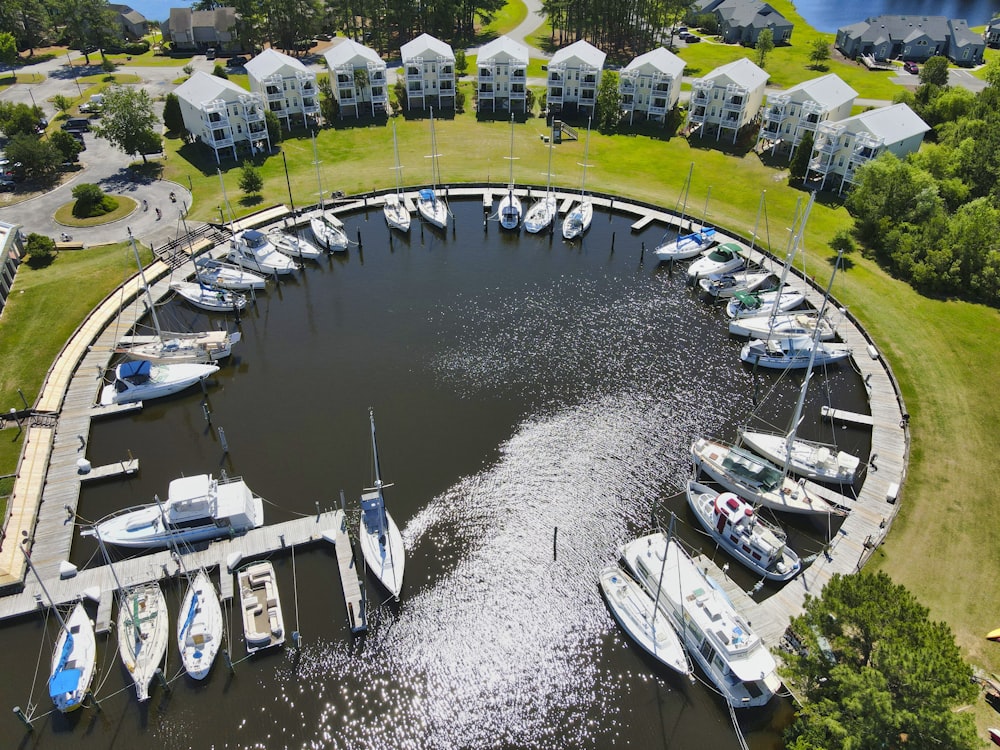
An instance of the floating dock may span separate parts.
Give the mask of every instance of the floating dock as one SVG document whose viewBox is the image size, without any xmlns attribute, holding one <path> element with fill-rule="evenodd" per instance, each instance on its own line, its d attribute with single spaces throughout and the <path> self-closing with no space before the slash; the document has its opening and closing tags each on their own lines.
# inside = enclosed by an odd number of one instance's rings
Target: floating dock
<svg viewBox="0 0 1000 750">
<path fill-rule="evenodd" d="M 864 426 L 874 426 L 874 415 L 868 415 L 837 409 L 825 405 L 821 407 L 821 415 L 823 419 L 834 421 L 847 422 Z"/>
</svg>

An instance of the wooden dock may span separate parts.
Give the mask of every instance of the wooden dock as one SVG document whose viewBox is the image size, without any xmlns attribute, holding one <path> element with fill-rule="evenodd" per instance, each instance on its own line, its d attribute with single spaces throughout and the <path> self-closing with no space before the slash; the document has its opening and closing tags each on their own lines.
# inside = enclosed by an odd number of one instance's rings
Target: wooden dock
<svg viewBox="0 0 1000 750">
<path fill-rule="evenodd" d="M 136 473 L 139 469 L 139 461 L 135 458 L 128 458 L 114 463 L 92 468 L 86 472 L 79 472 L 81 481 L 91 481 L 102 480 Z"/>
<path fill-rule="evenodd" d="M 632 232 L 639 232 L 651 223 L 656 220 L 656 216 L 651 213 L 647 213 L 631 225 L 630 230 Z"/>
<path fill-rule="evenodd" d="M 864 426 L 874 426 L 874 416 L 838 409 L 823 405 L 821 408 L 821 415 L 823 419 L 835 421 L 847 422 Z"/>
<path fill-rule="evenodd" d="M 340 522 L 334 529 L 324 533 L 325 538 L 334 543 L 336 551 L 341 580 L 348 616 L 348 623 L 352 632 L 361 632 L 367 630 L 367 614 L 365 604 L 364 590 L 358 575 L 352 543 L 347 529 L 346 516 L 342 511 L 338 511 L 340 515 Z"/>
<path fill-rule="evenodd" d="M 575 196 L 568 196 L 570 197 L 565 197 L 559 209 L 559 214 L 564 214 L 568 213 L 570 209 L 576 200 Z"/>
</svg>

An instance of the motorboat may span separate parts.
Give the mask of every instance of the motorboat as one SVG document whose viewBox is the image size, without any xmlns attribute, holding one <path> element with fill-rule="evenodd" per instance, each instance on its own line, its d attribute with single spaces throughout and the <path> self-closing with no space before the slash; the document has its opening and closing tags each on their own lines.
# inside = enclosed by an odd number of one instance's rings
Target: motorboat
<svg viewBox="0 0 1000 750">
<path fill-rule="evenodd" d="M 692 560 L 676 539 L 658 532 L 622 545 L 620 552 L 627 568 L 669 618 L 684 642 L 687 651 L 731 707 L 746 708 L 766 705 L 781 687 L 775 660 L 763 642 L 720 590 Z"/>
<path fill-rule="evenodd" d="M 277 251 L 291 258 L 302 260 L 317 260 L 324 254 L 321 250 L 311 243 L 296 234 L 293 234 L 279 230 L 271 230 L 268 234 L 268 239 Z"/>
<path fill-rule="evenodd" d="M 743 247 L 733 242 L 727 242 L 713 249 L 706 251 L 689 265 L 687 271 L 688 282 L 693 284 L 702 278 L 714 274 L 721 274 L 730 273 L 745 269 L 747 263 Z"/>
<path fill-rule="evenodd" d="M 551 224 L 555 219 L 557 212 L 557 200 L 554 193 L 551 189 L 551 169 L 553 138 L 549 137 L 548 159 L 547 180 L 545 192 L 527 211 L 524 218 L 524 227 L 530 233 L 537 233 Z"/>
<path fill-rule="evenodd" d="M 177 644 L 183 666 L 189 676 L 197 680 L 205 679 L 221 646 L 224 621 L 218 594 L 207 572 L 202 568 L 197 571 L 189 583 L 179 611 L 177 627 Z"/>
<path fill-rule="evenodd" d="M 834 445 L 803 439 L 796 436 L 790 443 L 787 434 L 758 431 L 740 428 L 740 443 L 780 466 L 787 461 L 789 471 L 812 480 L 831 484 L 850 485 L 854 483 L 861 462 L 858 457 L 840 450 Z"/>
<path fill-rule="evenodd" d="M 119 601 L 118 624 L 118 647 L 121 660 L 134 682 L 139 703 L 149 699 L 149 685 L 164 659 L 169 639 L 169 617 L 166 601 L 158 582 L 149 582 L 122 590 Z"/>
<path fill-rule="evenodd" d="M 510 154 L 508 158 L 510 162 L 510 175 L 506 193 L 501 198 L 498 211 L 500 223 L 504 229 L 513 230 L 518 228 L 521 220 L 522 207 L 520 200 L 514 191 L 513 167 L 514 161 L 513 151 L 514 145 L 514 118 L 512 113 L 511 120 Z"/>
<path fill-rule="evenodd" d="M 590 121 L 588 121 L 587 137 L 585 143 L 584 161 L 582 165 L 582 178 L 580 196 L 580 201 L 572 208 L 563 221 L 562 232 L 564 239 L 571 240 L 582 236 L 590 227 L 593 216 L 593 205 L 590 197 L 586 194 L 585 189 L 589 150 L 590 130 Z"/>
<path fill-rule="evenodd" d="M 285 631 L 280 599 L 274 569 L 270 561 L 260 561 L 252 564 L 240 570 L 237 575 L 244 634 L 247 653 L 252 654 L 265 649 L 282 645 L 285 640 Z"/>
<path fill-rule="evenodd" d="M 803 304 L 805 300 L 805 294 L 786 284 L 774 290 L 763 292 L 736 292 L 729 300 L 726 307 L 726 314 L 731 319 L 747 317 L 756 317 L 790 311 Z"/>
<path fill-rule="evenodd" d="M 772 369 L 807 369 L 812 361 L 816 365 L 829 365 L 851 357 L 850 345 L 827 342 L 818 342 L 806 336 L 788 338 L 752 339 L 742 347 L 740 357 L 743 362 L 756 366 Z"/>
<path fill-rule="evenodd" d="M 691 675 L 692 667 L 679 637 L 669 619 L 646 590 L 617 565 L 611 565 L 600 571 L 599 584 L 609 609 L 621 628 L 647 653 L 662 664 L 683 675 Z"/>
<path fill-rule="evenodd" d="M 787 537 L 781 528 L 764 520 L 751 503 L 732 492 L 719 492 L 703 484 L 692 480 L 687 483 L 686 493 L 688 504 L 702 526 L 721 548 L 746 567 L 769 580 L 786 581 L 798 574 L 802 567 L 800 558 L 787 544 Z"/>
<path fill-rule="evenodd" d="M 680 234 L 670 241 L 665 241 L 653 249 L 653 254 L 659 262 L 664 262 L 686 260 L 697 257 L 710 248 L 714 241 L 716 230 L 710 227 L 702 227 L 696 231 Z"/>
<path fill-rule="evenodd" d="M 270 276 L 290 274 L 301 268 L 296 262 L 277 250 L 265 234 L 257 230 L 248 229 L 236 233 L 231 240 L 227 256 L 231 262 L 255 272 Z"/>
<path fill-rule="evenodd" d="M 104 543 L 133 548 L 147 548 L 166 547 L 172 544 L 180 545 L 239 535 L 264 524 L 262 499 L 251 491 L 241 477 L 223 477 L 217 480 L 207 473 L 171 480 L 167 500 L 161 503 L 157 497 L 153 503 L 124 509 L 107 516 L 82 534 L 98 536 Z"/>
<path fill-rule="evenodd" d="M 208 312 L 227 313 L 243 311 L 247 304 L 247 299 L 244 295 L 224 289 L 208 286 L 199 282 L 176 281 L 170 283 L 169 288 L 194 307 Z"/>
<path fill-rule="evenodd" d="M 430 156 L 432 169 L 432 187 L 422 189 L 418 192 L 417 207 L 420 214 L 427 223 L 442 229 L 447 226 L 449 212 L 447 204 L 438 194 L 439 173 L 438 158 L 433 112 L 431 107 L 430 119 L 431 152 Z"/>
<path fill-rule="evenodd" d="M 381 480 L 374 421 L 373 410 L 370 409 L 371 434 L 374 470 L 374 486 L 364 491 L 361 497 L 361 516 L 359 532 L 359 539 L 365 563 L 380 582 L 398 602 L 402 586 L 405 562 L 405 553 L 401 535 L 398 528 L 386 508 L 383 492 L 385 485 Z"/>
<path fill-rule="evenodd" d="M 711 297 L 718 299 L 724 299 L 732 297 L 738 292 L 745 292 L 766 291 L 765 287 L 776 282 L 777 278 L 769 271 L 743 269 L 733 272 L 713 273 L 699 279 L 698 284 L 701 290 Z"/>
<path fill-rule="evenodd" d="M 183 390 L 207 378 L 217 372 L 221 368 L 214 364 L 185 363 L 169 364 L 155 364 L 145 360 L 123 362 L 115 367 L 113 382 L 102 387 L 99 404 L 105 406 L 142 401 L 168 396 Z"/>
<path fill-rule="evenodd" d="M 383 213 L 388 226 L 392 229 L 405 233 L 409 231 L 411 223 L 411 216 L 406 207 L 402 189 L 401 173 L 402 169 L 400 163 L 395 120 L 393 120 L 393 142 L 395 162 L 396 189 L 394 193 L 388 193 L 384 196 Z"/>
<path fill-rule="evenodd" d="M 60 618 L 60 631 L 53 650 L 48 688 L 50 697 L 56 709 L 64 714 L 80 709 L 91 686 L 96 669 L 96 643 L 94 626 L 81 601 L 77 602 L 66 619 Z"/>
<path fill-rule="evenodd" d="M 345 252 L 348 248 L 349 242 L 342 221 L 331 212 L 322 209 L 310 219 L 310 228 L 314 238 L 319 246 L 330 252 Z"/>
<path fill-rule="evenodd" d="M 704 438 L 697 438 L 692 445 L 691 452 L 695 467 L 726 489 L 756 504 L 765 506 L 774 510 L 802 514 L 825 514 L 844 515 L 844 511 L 805 487 L 803 482 L 796 482 L 774 464 L 744 449 Z"/>
<path fill-rule="evenodd" d="M 195 272 L 195 279 L 206 286 L 240 292 L 254 290 L 263 290 L 266 286 L 266 278 L 239 266 L 235 264 L 212 258 L 205 257 L 194 260 Z"/>
<path fill-rule="evenodd" d="M 802 336 L 817 336 L 819 341 L 830 341 L 836 336 L 836 326 L 827 316 L 820 317 L 814 312 L 792 312 L 766 316 L 757 316 L 746 318 L 735 318 L 729 321 L 729 333 L 734 336 L 766 339 L 772 336 L 787 338 Z"/>
</svg>

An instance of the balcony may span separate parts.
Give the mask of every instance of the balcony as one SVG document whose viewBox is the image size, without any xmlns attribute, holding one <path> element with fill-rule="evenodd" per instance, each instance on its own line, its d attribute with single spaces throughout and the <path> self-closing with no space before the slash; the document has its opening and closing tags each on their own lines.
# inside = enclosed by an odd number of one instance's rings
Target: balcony
<svg viewBox="0 0 1000 750">
<path fill-rule="evenodd" d="M 208 139 L 208 143 L 215 148 L 231 147 L 234 143 L 231 127 L 223 129 L 216 129 L 212 131 Z"/>
<path fill-rule="evenodd" d="M 636 107 L 633 95 L 626 95 L 622 97 L 620 106 L 622 111 L 629 112 L 633 111 Z"/>
<path fill-rule="evenodd" d="M 689 114 L 689 121 L 693 123 L 703 123 L 707 121 L 707 111 L 705 107 L 694 107 Z"/>
<path fill-rule="evenodd" d="M 668 112 L 667 104 L 667 100 L 660 98 L 654 98 L 647 109 L 649 115 L 654 116 L 664 115 Z"/>
<path fill-rule="evenodd" d="M 422 79 L 423 73 L 420 68 L 413 66 L 408 66 L 406 70 L 406 80 Z"/>
<path fill-rule="evenodd" d="M 318 101 L 314 98 L 303 98 L 302 105 L 303 112 L 308 115 L 316 114 L 321 110 Z"/>
<path fill-rule="evenodd" d="M 522 80 L 526 78 L 526 72 L 524 68 L 518 68 L 511 71 L 510 75 L 511 79 L 516 80 Z"/>
<path fill-rule="evenodd" d="M 563 104 L 563 91 L 561 88 L 550 90 L 547 95 L 547 102 L 550 103 Z"/>
<path fill-rule="evenodd" d="M 486 68 L 480 68 L 478 76 L 480 80 L 493 80 L 493 73 L 492 69 Z"/>
<path fill-rule="evenodd" d="M 622 95 L 635 93 L 637 87 L 635 81 L 631 79 L 620 78 L 619 91 Z"/>
</svg>

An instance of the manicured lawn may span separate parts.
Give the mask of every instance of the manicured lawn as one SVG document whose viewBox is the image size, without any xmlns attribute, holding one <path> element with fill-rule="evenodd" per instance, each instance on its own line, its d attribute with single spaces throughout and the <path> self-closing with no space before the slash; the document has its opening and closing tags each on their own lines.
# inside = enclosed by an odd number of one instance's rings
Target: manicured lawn
<svg viewBox="0 0 1000 750">
<path fill-rule="evenodd" d="M 56 211 L 54 218 L 58 223 L 71 227 L 93 227 L 116 221 L 132 213 L 137 207 L 136 201 L 126 196 L 119 195 L 114 197 L 118 204 L 115 210 L 103 215 L 85 218 L 80 218 L 73 215 L 72 211 L 76 201 L 72 201 L 62 206 Z"/>
<path fill-rule="evenodd" d="M 524 21 L 528 14 L 527 6 L 520 0 L 509 0 L 506 4 L 496 15 L 492 21 L 481 29 L 479 36 L 485 39 L 491 39 L 509 33 Z"/>
</svg>

